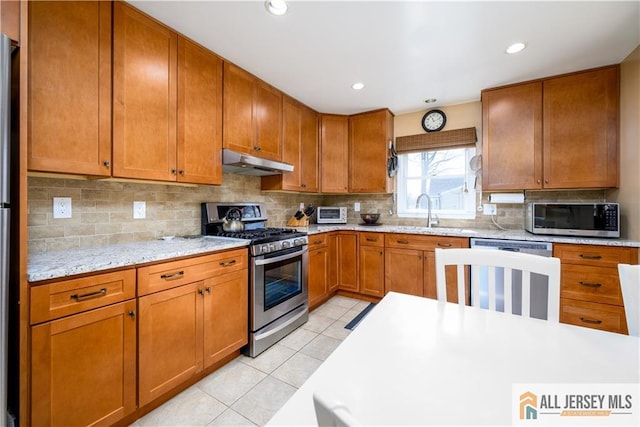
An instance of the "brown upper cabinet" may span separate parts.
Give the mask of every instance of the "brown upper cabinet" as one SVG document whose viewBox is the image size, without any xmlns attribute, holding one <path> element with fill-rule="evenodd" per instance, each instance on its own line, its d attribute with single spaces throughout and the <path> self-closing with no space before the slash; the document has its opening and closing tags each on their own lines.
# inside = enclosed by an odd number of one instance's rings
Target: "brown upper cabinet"
<svg viewBox="0 0 640 427">
<path fill-rule="evenodd" d="M 19 44 L 20 16 L 20 2 L 17 0 L 0 0 L 0 33 L 7 35 L 10 39 Z"/>
<path fill-rule="evenodd" d="M 618 187 L 619 66 L 615 65 L 526 83 L 482 91 L 483 117 L 483 190 L 495 190 L 602 188 Z"/>
<path fill-rule="evenodd" d="M 340 115 L 322 114 L 320 120 L 321 162 L 321 193 L 348 193 L 348 179 L 349 167 L 348 158 L 349 154 L 348 145 L 348 116 Z"/>
<path fill-rule="evenodd" d="M 295 165 L 293 172 L 279 175 L 266 176 L 262 178 L 262 190 L 285 190 L 305 192 L 319 192 L 318 170 L 319 154 L 318 127 L 318 114 L 314 111 L 286 95 L 283 100 L 283 148 L 282 161 Z"/>
<path fill-rule="evenodd" d="M 282 124 L 283 96 L 281 92 L 247 72 L 232 64 L 224 62 L 223 140 L 223 147 L 259 157 L 278 161 L 282 161 Z"/>
<path fill-rule="evenodd" d="M 385 109 L 349 116 L 349 193 L 389 193 L 393 191 L 393 180 L 387 175 L 387 163 L 389 155 L 389 144 L 393 139 L 393 115 L 388 109 Z"/>
<path fill-rule="evenodd" d="M 212 53 L 182 38 L 168 28 L 124 3 L 116 2 L 114 6 L 113 135 L 114 177 L 215 184 L 221 183 L 220 141 L 222 70 L 222 61 Z"/>
<path fill-rule="evenodd" d="M 28 169 L 36 171 L 57 172 L 96 176 L 111 176 L 111 3 L 98 1 L 56 2 L 33 1 L 28 3 L 28 24 L 29 28 L 28 47 Z"/>
</svg>

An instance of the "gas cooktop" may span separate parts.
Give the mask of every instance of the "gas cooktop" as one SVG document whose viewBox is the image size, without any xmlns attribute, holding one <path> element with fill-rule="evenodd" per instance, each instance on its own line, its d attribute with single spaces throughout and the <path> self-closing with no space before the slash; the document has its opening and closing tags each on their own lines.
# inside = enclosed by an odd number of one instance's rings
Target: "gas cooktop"
<svg viewBox="0 0 640 427">
<path fill-rule="evenodd" d="M 251 244 L 267 243 L 280 240 L 294 238 L 308 235 L 306 234 L 308 233 L 300 232 L 294 229 L 280 228 L 257 228 L 259 229 L 254 229 L 235 232 L 231 232 L 222 230 L 211 233 L 210 235 L 221 237 L 226 237 L 251 240 Z"/>
</svg>

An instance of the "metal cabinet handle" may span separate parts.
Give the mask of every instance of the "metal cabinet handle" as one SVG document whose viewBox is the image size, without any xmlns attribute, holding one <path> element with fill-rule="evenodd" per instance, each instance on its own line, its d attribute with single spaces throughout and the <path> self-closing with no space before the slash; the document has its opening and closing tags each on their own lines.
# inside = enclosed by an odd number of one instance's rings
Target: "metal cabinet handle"
<svg viewBox="0 0 640 427">
<path fill-rule="evenodd" d="M 312 243 L 315 244 L 321 244 L 322 242 L 322 240 L 316 240 Z"/>
<path fill-rule="evenodd" d="M 598 255 L 592 255 L 584 254 L 580 254 L 580 257 L 584 259 L 594 260 L 598 260 L 602 258 L 602 256 Z"/>
<path fill-rule="evenodd" d="M 198 289 L 198 293 L 199 295 L 204 296 L 204 290 L 202 289 Z"/>
<path fill-rule="evenodd" d="M 405 240 L 397 240 L 397 243 L 402 244 L 409 244 L 409 241 Z"/>
<path fill-rule="evenodd" d="M 135 317 L 135 312 L 134 310 L 130 310 L 128 313 L 129 317 L 131 317 L 133 320 Z"/>
<path fill-rule="evenodd" d="M 586 287 L 598 288 L 602 286 L 602 284 L 598 283 L 592 283 L 580 281 L 579 284 Z"/>
<path fill-rule="evenodd" d="M 305 188 L 308 186 L 305 184 L 301 184 L 301 188 Z"/>
<path fill-rule="evenodd" d="M 174 175 L 178 174 L 177 173 L 177 170 L 175 169 L 171 169 L 171 173 Z"/>
<path fill-rule="evenodd" d="M 181 277 L 184 276 L 184 271 L 180 271 L 172 274 L 164 274 L 160 276 L 162 278 L 160 279 L 171 280 L 176 279 Z"/>
<path fill-rule="evenodd" d="M 183 176 L 185 175 L 185 171 L 183 170 L 179 170 L 178 174 L 179 173 L 182 177 Z"/>
<path fill-rule="evenodd" d="M 367 236 L 366 241 L 372 242 L 376 242 L 379 240 L 376 238 L 372 238 L 368 237 Z"/>
<path fill-rule="evenodd" d="M 226 267 L 231 266 L 236 264 L 236 260 L 235 259 L 227 262 L 220 262 L 219 265 L 223 267 Z"/>
<path fill-rule="evenodd" d="M 585 323 L 593 324 L 597 324 L 598 325 L 602 323 L 602 321 L 601 320 L 593 319 L 589 319 L 584 317 L 580 317 L 580 320 Z"/>
<path fill-rule="evenodd" d="M 100 290 L 84 294 L 72 294 L 69 298 L 74 299 L 77 301 L 84 299 L 106 295 L 107 291 L 107 289 L 105 288 L 101 288 Z"/>
<path fill-rule="evenodd" d="M 210 294 L 212 293 L 212 289 L 209 285 L 208 287 L 205 287 L 205 290 L 208 291 L 206 292 Z"/>
<path fill-rule="evenodd" d="M 110 162 L 109 160 L 105 160 L 103 163 L 103 165 L 107 168 L 111 167 L 110 166 Z"/>
<path fill-rule="evenodd" d="M 541 180 L 539 179 L 537 180 L 536 181 L 537 184 L 541 184 Z"/>
<path fill-rule="evenodd" d="M 437 246 L 443 247 L 447 247 L 448 248 L 454 246 L 450 243 L 444 243 L 439 242 L 438 241 Z"/>
</svg>

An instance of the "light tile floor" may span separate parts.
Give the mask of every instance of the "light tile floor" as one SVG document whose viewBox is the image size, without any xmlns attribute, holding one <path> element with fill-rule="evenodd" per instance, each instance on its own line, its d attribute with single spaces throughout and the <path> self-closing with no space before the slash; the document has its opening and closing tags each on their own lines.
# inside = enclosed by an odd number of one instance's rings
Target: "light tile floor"
<svg viewBox="0 0 640 427">
<path fill-rule="evenodd" d="M 136 427 L 152 426 L 263 426 L 348 335 L 350 331 L 344 327 L 369 304 L 365 301 L 339 296 L 335 296 L 311 313 L 308 322 L 303 325 L 260 355 L 255 358 L 240 356 L 132 424 Z"/>
</svg>

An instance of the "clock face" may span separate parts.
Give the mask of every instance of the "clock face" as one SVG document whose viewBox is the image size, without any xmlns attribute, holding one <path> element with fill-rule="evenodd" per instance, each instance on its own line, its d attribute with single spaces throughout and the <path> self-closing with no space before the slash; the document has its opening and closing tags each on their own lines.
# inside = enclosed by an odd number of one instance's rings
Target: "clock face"
<svg viewBox="0 0 640 427">
<path fill-rule="evenodd" d="M 427 132 L 434 132 L 443 129 L 446 123 L 446 115 L 440 110 L 431 110 L 424 115 L 422 119 L 422 125 L 423 129 Z"/>
</svg>

